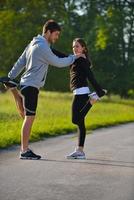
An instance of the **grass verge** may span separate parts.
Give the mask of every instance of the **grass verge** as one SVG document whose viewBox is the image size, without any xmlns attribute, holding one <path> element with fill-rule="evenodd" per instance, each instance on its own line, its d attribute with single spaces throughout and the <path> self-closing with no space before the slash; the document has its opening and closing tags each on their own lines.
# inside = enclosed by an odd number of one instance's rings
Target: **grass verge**
<svg viewBox="0 0 134 200">
<path fill-rule="evenodd" d="M 32 133 L 29 141 L 36 141 L 42 138 L 65 134 L 76 131 L 76 126 L 71 123 L 71 106 L 72 94 L 68 93 L 44 92 L 40 92 L 37 112 L 37 116 L 33 126 Z M 134 121 L 134 102 L 131 100 L 120 99 L 118 96 L 112 96 L 109 100 L 108 97 L 103 98 L 102 101 L 94 105 L 88 114 L 86 118 L 86 124 L 87 130 L 91 130 L 96 129 L 100 127 L 105 127 Z M 5 94 L 0 94 L 0 148 L 10 147 L 11 145 L 20 143 L 20 133 L 22 122 L 16 110 L 14 100 L 9 91 Z"/>
</svg>

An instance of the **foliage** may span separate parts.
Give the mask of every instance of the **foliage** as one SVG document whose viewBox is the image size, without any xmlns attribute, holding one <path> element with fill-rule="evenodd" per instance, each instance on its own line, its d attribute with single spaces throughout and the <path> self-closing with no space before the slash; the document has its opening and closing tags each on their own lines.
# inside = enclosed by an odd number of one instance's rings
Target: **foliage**
<svg viewBox="0 0 134 200">
<path fill-rule="evenodd" d="M 90 52 L 93 64 L 93 69 L 96 77 L 103 87 L 106 87 L 110 93 L 121 94 L 119 95 L 127 97 L 129 90 L 134 89 L 134 59 L 133 55 L 134 49 L 134 5 L 133 1 L 127 0 L 58 0 L 24 0 L 26 1 L 18 0 L 19 1 L 11 0 L 0 0 L 0 61 L 1 65 L 0 70 L 0 75 L 7 74 L 26 46 L 34 36 L 42 33 L 42 27 L 46 20 L 51 19 L 55 19 L 62 27 L 61 37 L 55 46 L 58 49 L 67 53 L 71 53 L 72 49 L 71 50 L 72 40 L 76 37 L 81 37 L 85 39 L 89 47 Z M 61 70 L 54 68 L 50 68 L 50 70 L 45 88 L 49 90 L 69 91 L 69 86 L 68 82 L 69 80 L 68 69 Z"/>
</svg>

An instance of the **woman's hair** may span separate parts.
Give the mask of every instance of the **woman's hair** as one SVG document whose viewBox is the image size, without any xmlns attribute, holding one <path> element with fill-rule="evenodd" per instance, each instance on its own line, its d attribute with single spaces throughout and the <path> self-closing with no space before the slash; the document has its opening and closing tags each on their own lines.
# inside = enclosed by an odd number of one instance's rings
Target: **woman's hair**
<svg viewBox="0 0 134 200">
<path fill-rule="evenodd" d="M 92 67 L 92 62 L 90 58 L 89 53 L 87 46 L 85 42 L 82 38 L 76 38 L 72 41 L 75 42 L 81 43 L 80 44 L 84 49 L 83 53 L 84 53 L 88 61 L 89 61 Z"/>
</svg>

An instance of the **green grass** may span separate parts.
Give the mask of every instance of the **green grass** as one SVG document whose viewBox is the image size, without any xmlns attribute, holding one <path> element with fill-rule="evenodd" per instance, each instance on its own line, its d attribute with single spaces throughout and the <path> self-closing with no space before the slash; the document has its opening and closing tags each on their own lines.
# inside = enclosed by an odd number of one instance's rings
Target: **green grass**
<svg viewBox="0 0 134 200">
<path fill-rule="evenodd" d="M 67 133 L 76 131 L 76 126 L 71 123 L 71 106 L 72 94 L 68 93 L 44 92 L 40 92 L 36 119 L 34 123 L 30 140 L 33 141 L 39 140 L 43 137 L 48 137 Z M 94 105 L 88 114 L 86 118 L 86 126 L 88 130 L 92 130 L 100 127 L 104 127 L 112 125 L 134 121 L 134 101 L 130 100 L 121 99 L 117 96 L 114 96 L 109 99 L 106 97 L 100 102 Z M 17 113 L 15 103 L 9 91 L 5 94 L 0 94 L 0 148 L 4 148 L 12 145 L 20 143 L 20 133 L 22 122 L 22 120 Z"/>
</svg>

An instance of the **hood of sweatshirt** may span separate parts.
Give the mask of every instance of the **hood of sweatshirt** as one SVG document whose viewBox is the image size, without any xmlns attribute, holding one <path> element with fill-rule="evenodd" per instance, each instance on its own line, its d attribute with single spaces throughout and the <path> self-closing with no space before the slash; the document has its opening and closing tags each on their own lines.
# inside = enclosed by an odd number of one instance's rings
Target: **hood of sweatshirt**
<svg viewBox="0 0 134 200">
<path fill-rule="evenodd" d="M 43 43 L 48 45 L 49 47 L 50 45 L 46 39 L 47 38 L 45 38 L 41 35 L 36 35 L 38 36 L 34 37 L 30 44 L 33 46 L 37 44 L 42 43 L 43 45 Z"/>
</svg>

